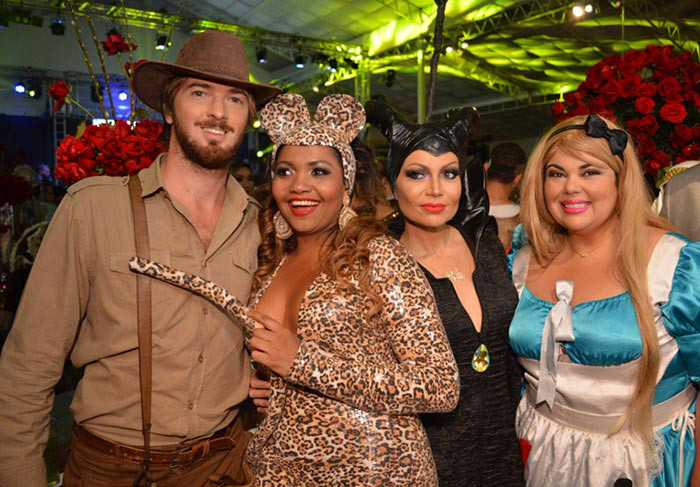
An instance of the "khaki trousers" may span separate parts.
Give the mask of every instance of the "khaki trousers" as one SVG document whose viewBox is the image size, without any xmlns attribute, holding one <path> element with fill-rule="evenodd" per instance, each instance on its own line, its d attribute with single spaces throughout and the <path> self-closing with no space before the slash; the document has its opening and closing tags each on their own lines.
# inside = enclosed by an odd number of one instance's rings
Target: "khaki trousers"
<svg viewBox="0 0 700 487">
<path fill-rule="evenodd" d="M 245 450 L 252 435 L 244 430 L 237 419 L 234 426 L 230 427 L 232 437 L 237 437 L 234 446 L 228 450 L 213 452 L 193 463 L 180 466 L 172 466 L 164 464 L 151 464 L 150 471 L 153 487 L 210 487 L 253 486 L 253 476 L 249 466 L 245 459 Z M 78 439 L 74 437 L 63 477 L 63 487 L 131 487 L 141 469 L 140 463 L 124 461 L 96 450 Z"/>
</svg>

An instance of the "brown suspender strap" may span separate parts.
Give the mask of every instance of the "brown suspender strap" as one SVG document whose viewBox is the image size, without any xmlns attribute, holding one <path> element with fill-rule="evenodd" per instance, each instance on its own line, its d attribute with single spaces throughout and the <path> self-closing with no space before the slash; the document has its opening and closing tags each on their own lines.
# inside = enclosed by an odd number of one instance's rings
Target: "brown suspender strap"
<svg viewBox="0 0 700 487">
<path fill-rule="evenodd" d="M 142 417 L 142 429 L 145 453 L 141 471 L 133 483 L 133 487 L 139 487 L 144 479 L 146 487 L 151 484 L 150 471 L 150 439 L 151 417 L 152 363 L 152 341 L 151 326 L 152 322 L 151 309 L 151 281 L 149 277 L 139 274 L 137 278 L 137 313 L 139 369 Z M 141 184 L 138 176 L 130 176 L 128 184 L 134 225 L 136 255 L 148 258 L 150 257 L 150 249 L 148 229 L 145 207 L 141 194 Z"/>
</svg>

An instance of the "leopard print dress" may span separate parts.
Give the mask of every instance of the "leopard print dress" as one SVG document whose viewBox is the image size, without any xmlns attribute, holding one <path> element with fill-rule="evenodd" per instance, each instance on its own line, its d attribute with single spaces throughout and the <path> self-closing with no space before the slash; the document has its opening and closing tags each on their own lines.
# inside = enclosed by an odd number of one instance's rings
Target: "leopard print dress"
<svg viewBox="0 0 700 487">
<path fill-rule="evenodd" d="M 459 393 L 459 374 L 429 286 L 418 266 L 399 243 L 389 237 L 380 237 L 369 243 L 372 286 L 383 299 L 383 310 L 370 319 L 366 318 L 370 305 L 369 297 L 358 291 L 340 289 L 337 283 L 324 274 L 318 275 L 307 291 L 299 308 L 298 333 L 302 342 L 287 377 L 272 375 L 268 413 L 249 446 L 248 459 L 254 468 L 257 486 L 392 486 L 437 487 L 437 478 L 429 442 L 417 414 L 425 412 L 448 412 L 456 406 Z M 251 307 L 255 306 L 275 276 L 276 270 L 252 299 Z"/>
</svg>

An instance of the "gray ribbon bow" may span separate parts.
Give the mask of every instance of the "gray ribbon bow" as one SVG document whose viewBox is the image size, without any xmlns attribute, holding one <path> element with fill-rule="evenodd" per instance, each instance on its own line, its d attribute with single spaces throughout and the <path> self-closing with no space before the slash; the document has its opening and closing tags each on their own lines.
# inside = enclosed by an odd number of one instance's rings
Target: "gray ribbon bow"
<svg viewBox="0 0 700 487">
<path fill-rule="evenodd" d="M 540 356 L 539 382 L 537 392 L 536 403 L 539 404 L 544 401 L 552 408 L 555 396 L 557 377 L 557 364 L 560 353 L 560 347 L 558 342 L 571 342 L 575 340 L 572 316 L 572 309 L 570 304 L 573 293 L 574 281 L 556 281 L 556 294 L 558 301 L 549 312 L 545 324 L 542 337 Z"/>
</svg>

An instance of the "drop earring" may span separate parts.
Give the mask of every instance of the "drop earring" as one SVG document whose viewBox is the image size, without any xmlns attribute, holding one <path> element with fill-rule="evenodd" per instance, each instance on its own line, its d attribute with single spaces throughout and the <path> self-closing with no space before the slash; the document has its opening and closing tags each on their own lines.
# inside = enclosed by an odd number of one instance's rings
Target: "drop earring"
<svg viewBox="0 0 700 487">
<path fill-rule="evenodd" d="M 339 228 L 342 230 L 348 223 L 348 222 L 358 215 L 351 207 L 350 204 L 350 197 L 346 192 L 343 197 L 343 205 L 340 212 L 339 217 Z"/>
<path fill-rule="evenodd" d="M 275 232 L 276 237 L 282 240 L 284 240 L 292 236 L 293 231 L 287 222 L 278 210 L 273 217 L 273 224 Z"/>
</svg>

